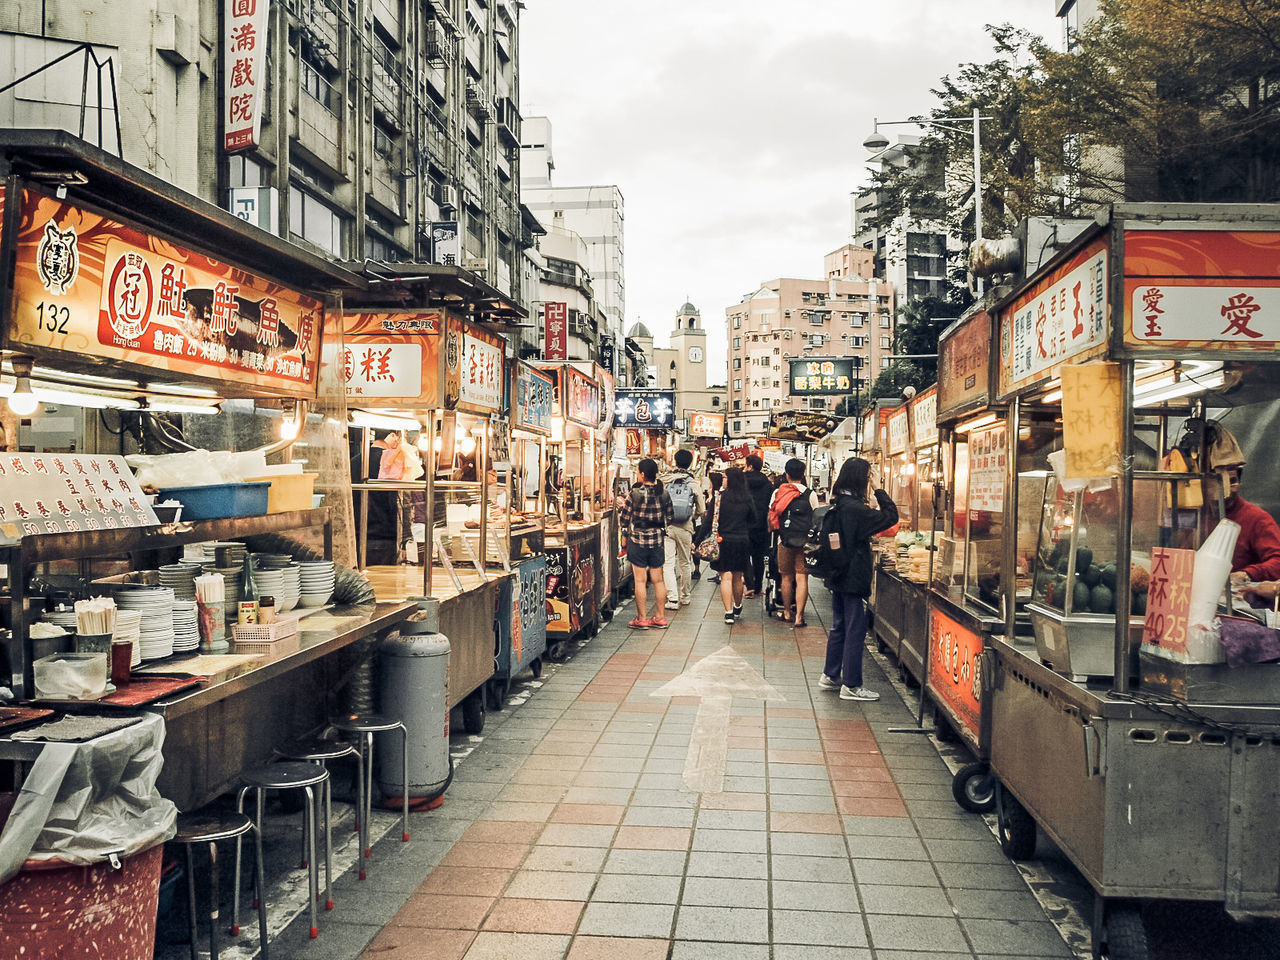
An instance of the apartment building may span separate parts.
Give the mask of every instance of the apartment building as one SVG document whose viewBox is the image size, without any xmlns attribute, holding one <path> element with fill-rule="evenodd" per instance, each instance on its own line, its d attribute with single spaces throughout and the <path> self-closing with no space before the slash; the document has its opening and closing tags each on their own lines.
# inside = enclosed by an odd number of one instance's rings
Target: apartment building
<svg viewBox="0 0 1280 960">
<path fill-rule="evenodd" d="M 858 390 L 865 390 L 889 361 L 894 336 L 895 292 L 893 284 L 855 273 L 814 280 L 783 278 L 768 281 L 725 311 L 729 341 L 728 362 L 728 431 L 731 437 L 761 436 L 767 431 L 770 413 L 775 410 L 833 411 L 844 397 L 791 397 L 789 390 L 789 363 L 791 359 L 852 356 L 861 359 L 862 376 L 854 381 Z M 865 258 L 858 257 L 850 262 L 865 265 Z M 840 260 L 841 250 L 827 257 Z"/>
<path fill-rule="evenodd" d="M 523 250 L 532 245 L 534 232 L 521 216 L 518 191 L 520 131 L 518 72 L 519 3 L 514 0 L 276 0 L 240 0 L 223 10 L 225 0 L 47 0 L 40 4 L 0 4 L 0 86 L 71 53 L 67 58 L 0 96 L 0 125 L 79 130 L 82 92 L 87 95 L 86 139 L 190 193 L 336 261 L 432 261 L 434 226 L 456 224 L 456 264 L 519 301 Z M 224 87 L 247 78 L 257 84 L 262 104 L 258 132 L 228 145 L 223 117 Z M 248 44 L 266 48 L 257 62 L 243 55 Z M 249 34 L 231 12 L 250 18 Z"/>
</svg>

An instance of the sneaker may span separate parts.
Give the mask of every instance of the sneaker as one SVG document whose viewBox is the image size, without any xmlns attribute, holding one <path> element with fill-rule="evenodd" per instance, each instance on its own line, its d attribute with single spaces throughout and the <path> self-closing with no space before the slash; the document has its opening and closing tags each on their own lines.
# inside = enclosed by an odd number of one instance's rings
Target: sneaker
<svg viewBox="0 0 1280 960">
<path fill-rule="evenodd" d="M 653 628 L 664 629 L 669 626 L 667 619 L 663 616 L 657 616 L 648 620 L 648 626 Z"/>
<path fill-rule="evenodd" d="M 679 602 L 679 606 L 688 606 L 691 602 L 691 598 L 682 598 Z"/>
<path fill-rule="evenodd" d="M 735 616 L 733 612 L 725 612 L 724 617 L 724 623 L 732 625 L 735 621 Z"/>
<path fill-rule="evenodd" d="M 628 624 L 629 627 L 635 629 L 646 629 L 653 625 L 651 621 L 641 616 L 637 616 L 631 620 Z"/>
<path fill-rule="evenodd" d="M 733 611 L 733 615 L 736 617 L 742 617 L 743 606 L 740 604 L 734 606 Z"/>
<path fill-rule="evenodd" d="M 696 581 L 701 579 L 701 572 L 696 569 L 691 572 L 691 579 Z"/>
<path fill-rule="evenodd" d="M 678 610 L 680 605 L 677 600 L 668 600 L 665 605 L 667 610 Z"/>
<path fill-rule="evenodd" d="M 840 699 L 871 702 L 880 700 L 880 694 L 864 687 L 851 688 L 842 685 L 839 694 Z"/>
<path fill-rule="evenodd" d="M 840 681 L 833 679 L 824 673 L 820 677 L 818 683 L 818 688 L 826 690 L 832 690 L 841 687 Z"/>
</svg>

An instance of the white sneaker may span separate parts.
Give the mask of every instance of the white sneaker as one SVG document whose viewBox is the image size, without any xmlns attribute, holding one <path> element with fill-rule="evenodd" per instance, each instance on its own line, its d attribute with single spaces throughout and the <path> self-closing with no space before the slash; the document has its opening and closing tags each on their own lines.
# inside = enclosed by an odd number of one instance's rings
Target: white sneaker
<svg viewBox="0 0 1280 960">
<path fill-rule="evenodd" d="M 684 598 L 679 601 L 679 606 L 687 606 L 691 604 L 691 599 L 687 598 Z"/>
<path fill-rule="evenodd" d="M 839 694 L 840 699 L 845 700 L 850 700 L 871 702 L 880 700 L 880 694 L 864 687 L 851 688 L 842 685 Z"/>
<path fill-rule="evenodd" d="M 838 680 L 834 680 L 824 673 L 820 677 L 818 683 L 818 688 L 826 690 L 838 689 L 841 685 Z"/>
<path fill-rule="evenodd" d="M 678 610 L 680 606 L 679 602 L 674 600 L 668 600 L 665 605 L 666 609 L 673 610 Z"/>
</svg>

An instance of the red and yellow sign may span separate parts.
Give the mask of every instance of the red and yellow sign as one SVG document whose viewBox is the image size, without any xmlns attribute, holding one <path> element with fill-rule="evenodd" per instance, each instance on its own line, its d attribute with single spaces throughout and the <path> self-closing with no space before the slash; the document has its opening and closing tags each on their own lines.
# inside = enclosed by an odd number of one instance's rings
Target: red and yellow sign
<svg viewBox="0 0 1280 960">
<path fill-rule="evenodd" d="M 1183 662 L 1187 660 L 1187 635 L 1191 588 L 1196 556 L 1195 550 L 1158 547 L 1153 549 L 1147 606 L 1142 641 L 1143 648 L 1159 656 Z"/>
<path fill-rule="evenodd" d="M 505 340 L 459 318 L 449 317 L 446 353 L 446 406 L 477 414 L 494 414 L 502 412 L 504 396 L 503 386 L 504 376 Z"/>
<path fill-rule="evenodd" d="M 1124 340 L 1127 346 L 1165 351 L 1210 350 L 1216 352 L 1273 351 L 1280 347 L 1280 232 L 1128 230 L 1125 235 Z"/>
<path fill-rule="evenodd" d="M 931 613 L 929 654 L 930 658 L 928 678 L 930 688 L 951 714 L 976 741 L 980 735 L 981 672 L 983 641 L 979 634 L 961 625 L 935 608 Z"/>
<path fill-rule="evenodd" d="M 941 418 L 949 418 L 958 412 L 989 398 L 990 378 L 991 318 L 986 311 L 980 311 L 970 317 L 961 325 L 940 339 L 938 369 L 938 413 Z"/>
<path fill-rule="evenodd" d="M 565 392 L 563 409 L 565 419 L 592 428 L 597 427 L 600 421 L 600 394 L 599 387 L 594 380 L 572 367 L 563 367 L 563 388 Z"/>
<path fill-rule="evenodd" d="M 315 396 L 324 309 L 319 300 L 90 211 L 28 188 L 22 194 L 13 303 L 6 347 L 25 352 L 75 354 L 137 365 L 164 372 L 250 386 L 274 393 L 297 396 Z"/>
<path fill-rule="evenodd" d="M 697 412 L 690 412 L 689 417 L 689 431 L 691 436 L 721 438 L 724 432 L 724 414 Z"/>
<path fill-rule="evenodd" d="M 344 316 L 344 377 L 348 399 L 357 406 L 363 401 L 375 401 L 382 406 L 398 404 L 434 408 L 441 405 L 439 382 L 439 347 L 442 318 L 439 313 L 349 313 Z"/>
</svg>

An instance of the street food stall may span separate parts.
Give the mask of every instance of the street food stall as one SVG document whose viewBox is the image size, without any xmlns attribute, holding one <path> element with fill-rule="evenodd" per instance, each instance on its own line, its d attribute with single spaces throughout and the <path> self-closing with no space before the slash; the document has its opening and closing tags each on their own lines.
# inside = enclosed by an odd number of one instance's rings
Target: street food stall
<svg viewBox="0 0 1280 960">
<path fill-rule="evenodd" d="M 1280 916 L 1277 858 L 1280 830 L 1275 814 L 1280 765 L 1280 664 L 1241 653 L 1241 635 L 1275 636 L 1227 588 L 1235 531 L 1223 521 L 1214 437 L 1237 433 L 1243 459 L 1266 464 L 1273 454 L 1280 333 L 1280 205 L 1145 206 L 1112 206 L 1066 250 L 995 306 L 1000 402 L 1008 402 L 1005 516 L 1034 519 L 1032 556 L 1023 558 L 1023 538 L 1005 537 L 1005 573 L 1030 560 L 1034 648 L 1013 639 L 1018 579 L 1002 576 L 1004 637 L 990 637 L 980 684 L 991 719 L 990 757 L 1001 845 L 1015 860 L 1032 856 L 1038 826 L 1068 857 L 1095 891 L 1093 954 L 1118 959 L 1147 956 L 1141 908 L 1145 900 L 1219 901 L 1235 919 Z M 1175 448 L 1190 455 L 1191 475 L 1170 459 Z M 1274 492 L 1274 482 L 1259 476 L 1256 490 Z"/>
<path fill-rule="evenodd" d="M 598 486 L 603 465 L 597 462 L 597 435 L 601 421 L 599 384 L 568 362 L 538 367 L 554 379 L 556 389 L 545 479 L 547 521 L 545 539 L 547 558 L 547 621 L 548 645 L 564 643 L 595 635 L 599 628 L 598 581 L 601 559 L 600 514 L 604 493 Z"/>
<path fill-rule="evenodd" d="M 600 388 L 599 417 L 596 438 L 596 463 L 598 474 L 596 487 L 600 529 L 597 589 L 597 610 L 602 623 L 610 620 L 618 603 L 618 579 L 617 564 L 609 561 L 619 553 L 619 530 L 620 512 L 617 508 L 612 492 L 620 468 L 613 458 L 614 433 L 613 429 L 616 391 L 613 374 L 597 364 L 585 365 L 579 364 L 579 369 L 591 375 Z"/>
<path fill-rule="evenodd" d="M 429 595 L 440 600 L 441 631 L 451 642 L 446 709 L 461 705 L 465 729 L 476 734 L 483 728 L 487 681 L 493 676 L 501 639 L 500 596 L 505 581 L 512 579 L 512 552 L 532 551 L 540 536 L 542 516 L 517 509 L 509 485 L 509 461 L 501 479 L 496 468 L 495 437 L 505 446 L 508 434 L 495 426 L 506 411 L 506 345 L 501 336 L 456 315 L 447 306 L 413 311 L 350 306 L 345 312 L 343 369 L 360 463 L 360 481 L 353 486 L 359 497 L 359 560 L 381 601 Z M 371 497 L 379 495 L 394 498 L 396 561 L 403 549 L 405 563 L 368 563 Z"/>
<path fill-rule="evenodd" d="M 341 704 L 339 687 L 376 640 L 413 611 L 409 604 L 375 604 L 363 581 L 329 561 L 351 562 L 349 481 L 342 439 L 326 422 L 327 412 L 343 410 L 342 381 L 334 367 L 342 293 L 360 289 L 363 281 L 66 134 L 9 130 L 0 141 L 7 178 L 0 187 L 0 316 L 5 364 L 16 381 L 8 393 L 10 449 L 24 442 L 35 452 L 5 454 L 0 526 L 5 562 L 6 682 L 19 706 L 83 713 L 159 712 L 166 723 L 160 791 L 185 811 L 200 806 L 234 785 L 241 770 L 271 758 L 273 748 L 321 724 Z M 217 550 L 269 556 L 283 611 L 300 581 L 312 588 L 299 615 L 286 613 L 247 650 L 234 630 L 212 631 L 233 592 L 234 577 L 221 575 Z M 71 602 L 106 594 L 121 611 L 136 606 L 128 640 L 123 628 L 87 634 L 78 613 L 53 607 L 57 595 Z M 180 484 L 165 483 L 152 506 L 144 469 L 159 477 L 175 451 L 186 466 Z M 208 622 L 185 594 L 197 579 L 226 587 L 207 597 Z M 41 686 L 74 662 L 87 671 L 83 687 Z M 269 475 L 256 482 L 234 472 L 252 461 Z M 274 609 L 257 590 L 237 607 Z M 183 565 L 184 548 L 215 547 Z M 30 760 L 15 753 L 4 737 L 6 758 Z"/>
</svg>

